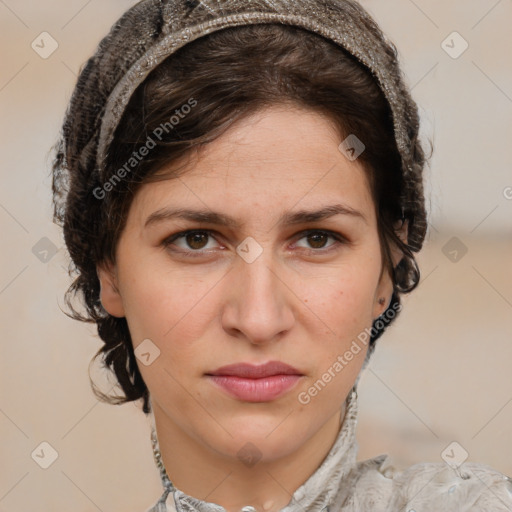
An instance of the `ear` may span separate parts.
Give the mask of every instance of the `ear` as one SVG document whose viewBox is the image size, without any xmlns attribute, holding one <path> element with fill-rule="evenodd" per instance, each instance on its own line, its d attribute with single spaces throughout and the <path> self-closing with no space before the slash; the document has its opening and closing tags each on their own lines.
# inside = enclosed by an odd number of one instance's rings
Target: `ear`
<svg viewBox="0 0 512 512">
<path fill-rule="evenodd" d="M 393 285 L 392 278 L 387 270 L 388 269 L 383 269 L 381 277 L 376 292 L 374 299 L 373 315 L 374 319 L 380 316 L 389 306 L 393 292 Z M 394 226 L 395 232 L 404 243 L 407 243 L 408 231 L 408 219 L 403 222 L 399 220 Z M 393 267 L 394 269 L 396 267 L 403 257 L 403 252 L 395 244 L 391 244 L 390 250 Z M 384 297 L 384 302 L 380 302 L 378 301 Z"/>
<path fill-rule="evenodd" d="M 124 308 L 121 295 L 118 289 L 116 272 L 112 265 L 108 263 L 97 265 L 97 274 L 100 284 L 100 300 L 104 309 L 112 316 L 121 318 L 125 316 Z"/>
</svg>

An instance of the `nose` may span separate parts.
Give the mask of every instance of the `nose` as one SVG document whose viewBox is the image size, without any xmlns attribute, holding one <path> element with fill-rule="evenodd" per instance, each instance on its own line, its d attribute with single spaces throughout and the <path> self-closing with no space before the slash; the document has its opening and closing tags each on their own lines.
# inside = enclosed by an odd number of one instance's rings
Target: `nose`
<svg viewBox="0 0 512 512">
<path fill-rule="evenodd" d="M 246 339 L 253 344 L 268 344 L 279 339 L 292 328 L 296 317 L 295 312 L 299 300 L 293 293 L 293 283 L 287 283 L 287 276 L 290 281 L 289 273 L 272 261 L 272 256 L 268 250 L 264 250 L 262 254 L 254 261 L 249 263 L 242 258 L 238 258 L 225 284 L 226 290 L 222 316 L 222 324 L 224 329 L 229 335 Z"/>
</svg>

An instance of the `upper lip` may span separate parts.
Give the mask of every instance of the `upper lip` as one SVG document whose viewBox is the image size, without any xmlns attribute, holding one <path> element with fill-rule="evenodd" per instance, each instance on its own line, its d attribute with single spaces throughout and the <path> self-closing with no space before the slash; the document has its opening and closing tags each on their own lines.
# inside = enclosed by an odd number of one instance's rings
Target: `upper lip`
<svg viewBox="0 0 512 512">
<path fill-rule="evenodd" d="M 303 375 L 300 371 L 285 363 L 278 361 L 271 361 L 261 365 L 255 365 L 248 363 L 237 363 L 221 367 L 214 371 L 207 373 L 207 375 L 220 376 L 236 376 L 244 378 L 262 378 L 277 375 Z"/>
</svg>

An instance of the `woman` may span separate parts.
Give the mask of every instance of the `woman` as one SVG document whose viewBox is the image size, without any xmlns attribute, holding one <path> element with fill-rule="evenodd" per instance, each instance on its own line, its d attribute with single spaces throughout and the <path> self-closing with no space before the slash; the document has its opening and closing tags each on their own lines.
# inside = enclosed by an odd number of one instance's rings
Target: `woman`
<svg viewBox="0 0 512 512">
<path fill-rule="evenodd" d="M 81 292 L 87 311 L 85 317 L 73 310 L 73 318 L 95 322 L 104 345 L 99 353 L 116 376 L 125 396 L 97 396 L 114 404 L 143 399 L 143 411 L 152 416 L 154 453 L 165 491 L 151 511 L 333 511 L 512 510 L 511 480 L 488 466 L 466 462 L 454 446 L 444 462 L 418 464 L 398 473 L 383 456 L 356 463 L 357 382 L 380 336 L 401 310 L 400 296 L 416 288 L 420 274 L 413 254 L 421 249 L 427 229 L 422 177 L 425 155 L 419 140 L 418 110 L 402 80 L 395 49 L 368 14 L 355 1 L 142 1 L 124 14 L 83 69 L 68 110 L 54 166 L 55 220 L 61 223 L 78 274 L 68 293 Z"/>
</svg>

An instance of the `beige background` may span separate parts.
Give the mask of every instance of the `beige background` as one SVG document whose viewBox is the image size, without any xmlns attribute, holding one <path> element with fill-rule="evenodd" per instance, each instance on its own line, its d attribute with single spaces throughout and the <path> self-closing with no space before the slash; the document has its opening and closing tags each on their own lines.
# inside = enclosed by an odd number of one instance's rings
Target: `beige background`
<svg viewBox="0 0 512 512">
<path fill-rule="evenodd" d="M 363 0 L 364 4 L 399 48 L 405 75 L 421 108 L 424 136 L 434 140 L 435 152 L 426 176 L 431 222 L 426 245 L 418 257 L 423 277 L 419 288 L 404 299 L 405 308 L 399 321 L 384 335 L 360 384 L 360 418 L 358 432 L 361 459 L 388 452 L 401 468 L 419 461 L 441 461 L 441 451 L 454 440 L 468 451 L 470 460 L 486 463 L 512 476 L 512 234 L 512 151 L 512 74 L 510 61 L 512 0 Z M 55 141 L 79 70 L 120 14 L 136 2 L 125 0 L 0 0 L 0 37 L 2 49 L 0 91 L 2 153 L 0 207 L 2 242 L 0 280 L 0 317 L 2 352 L 0 371 L 0 430 L 1 436 L 0 511 L 84 511 L 141 512 L 158 500 L 162 490 L 150 448 L 148 421 L 134 404 L 117 407 L 98 403 L 89 387 L 87 364 L 100 345 L 93 328 L 68 319 L 60 310 L 69 280 L 63 268 L 67 262 L 60 230 L 51 223 L 49 163 L 51 146 Z M 54 464 L 45 470 L 36 465 L 30 454 L 45 440 L 60 454 Z M 45 60 L 32 50 L 31 42 L 43 31 L 50 33 L 60 46 Z M 470 44 L 466 52 L 453 60 L 440 45 L 455 30 Z M 45 236 L 59 249 L 47 264 L 40 261 L 31 250 Z M 451 262 L 442 250 L 453 236 L 468 249 L 459 262 Z"/>
</svg>

